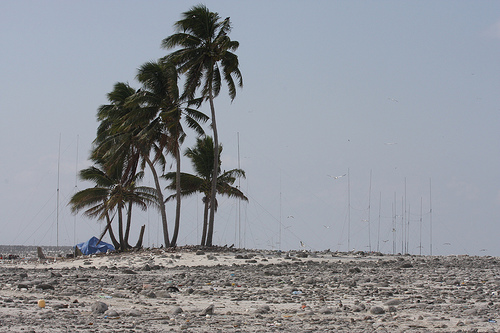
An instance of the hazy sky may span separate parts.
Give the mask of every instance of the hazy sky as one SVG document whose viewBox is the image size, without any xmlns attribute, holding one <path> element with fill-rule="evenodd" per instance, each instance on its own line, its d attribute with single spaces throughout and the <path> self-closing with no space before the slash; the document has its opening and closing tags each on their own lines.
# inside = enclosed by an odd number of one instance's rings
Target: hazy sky
<svg viewBox="0 0 500 333">
<path fill-rule="evenodd" d="M 500 1 L 277 1 L 205 1 L 209 9 L 231 19 L 234 27 L 229 37 L 241 43 L 237 52 L 245 85 L 232 104 L 224 90 L 215 103 L 223 152 L 222 169 L 243 168 L 248 176 L 240 185 L 251 201 L 247 204 L 219 197 L 214 243 L 258 248 L 295 249 L 332 250 L 378 250 L 389 253 L 407 248 L 411 254 L 430 254 L 431 238 L 433 254 L 500 255 Z M 138 66 L 168 54 L 160 46 L 161 40 L 175 32 L 172 26 L 192 4 L 182 1 L 0 1 L 0 109 L 3 115 L 0 124 L 0 224 L 0 244 L 72 245 L 100 233 L 100 223 L 71 213 L 66 203 L 74 192 L 92 185 L 77 181 L 76 171 L 91 165 L 87 159 L 97 126 L 95 113 L 117 81 L 127 82 L 138 88 L 135 77 Z M 202 214 L 201 195 L 184 199 L 179 245 L 199 243 Z M 145 246 L 161 243 L 158 212 L 136 212 L 130 243 L 135 243 L 140 225 L 146 224 Z M 167 206 L 171 228 L 176 210 L 172 203 Z M 195 135 L 191 132 L 184 148 L 193 145 Z M 183 160 L 183 170 L 190 172 L 189 160 Z M 56 213 L 59 178 L 59 218 Z M 149 175 L 144 183 L 153 186 Z"/>
</svg>

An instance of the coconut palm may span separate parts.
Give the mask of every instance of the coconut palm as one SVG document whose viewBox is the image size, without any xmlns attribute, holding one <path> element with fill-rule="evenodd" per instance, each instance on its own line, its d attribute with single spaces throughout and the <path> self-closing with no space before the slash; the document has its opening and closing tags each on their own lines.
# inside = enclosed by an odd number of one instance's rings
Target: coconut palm
<svg viewBox="0 0 500 333">
<path fill-rule="evenodd" d="M 153 123 L 157 123 L 162 126 L 168 135 L 169 139 L 166 144 L 167 152 L 171 153 L 176 161 L 177 188 L 176 189 L 176 213 L 174 229 L 170 243 L 171 248 L 176 246 L 180 223 L 180 216 L 181 200 L 180 173 L 181 167 L 180 148 L 186 136 L 182 123 L 184 122 L 199 135 L 205 134 L 199 122 L 206 122 L 208 117 L 203 113 L 188 107 L 181 101 L 177 84 L 177 71 L 173 64 L 166 62 L 159 61 L 146 63 L 139 68 L 137 79 L 142 85 L 141 91 L 135 94 L 131 102 L 140 105 L 142 109 L 146 109 L 145 114 L 155 117 L 149 121 Z"/>
<path fill-rule="evenodd" d="M 210 246 L 213 244 L 208 244 L 208 240 L 213 238 L 214 224 L 208 221 L 208 214 L 210 206 L 214 203 L 214 210 L 217 210 L 217 200 L 210 200 L 212 188 L 212 179 L 214 163 L 212 157 L 214 153 L 214 148 L 213 141 L 211 137 L 198 138 L 195 147 L 187 149 L 184 155 L 190 158 L 192 166 L 195 172 L 195 175 L 185 173 L 181 173 L 180 177 L 181 181 L 181 196 L 188 196 L 197 193 L 203 193 L 204 212 L 203 227 L 201 246 Z M 220 168 L 220 155 L 222 151 L 222 144 L 219 147 L 219 159 L 217 175 L 217 193 L 223 195 L 248 201 L 248 199 L 237 187 L 231 186 L 238 177 L 245 177 L 245 172 L 240 169 L 235 169 L 221 173 Z M 166 187 L 172 190 L 176 188 L 177 184 L 177 179 L 175 173 L 171 172 L 163 176 L 172 182 Z M 167 200 L 173 199 L 174 195 L 167 197 Z"/>
<path fill-rule="evenodd" d="M 107 223 L 107 229 L 115 248 L 124 251 L 129 248 L 128 239 L 124 237 L 123 226 L 123 209 L 127 203 L 136 205 L 145 210 L 149 204 L 156 204 L 156 197 L 154 189 L 136 185 L 139 180 L 143 177 L 144 173 L 142 172 L 136 174 L 131 177 L 123 177 L 123 165 L 116 163 L 113 168 L 109 168 L 105 171 L 103 167 L 105 163 L 101 160 L 97 160 L 96 165 L 80 171 L 80 179 L 87 181 L 91 181 L 95 183 L 94 187 L 85 189 L 74 194 L 69 203 L 72 207 L 74 213 L 86 208 L 84 215 L 91 217 L 97 217 L 99 220 L 106 219 Z M 112 219 L 109 217 L 111 212 L 116 212 L 118 216 L 119 237 L 119 241 L 116 240 L 111 227 L 111 223 Z"/>
<path fill-rule="evenodd" d="M 164 241 L 166 246 L 170 245 L 167 222 L 166 209 L 159 179 L 155 166 L 157 163 L 164 169 L 165 163 L 163 151 L 168 141 L 168 136 L 164 131 L 159 121 L 150 121 L 154 116 L 149 108 L 144 108 L 137 104 L 131 102 L 141 90 L 137 91 L 125 83 L 116 83 L 112 92 L 107 95 L 110 104 L 101 106 L 98 111 L 98 119 L 101 123 L 98 128 L 97 137 L 94 143 L 93 157 L 100 156 L 106 160 L 106 168 L 113 167 L 114 163 L 125 162 L 124 175 L 134 175 L 139 166 L 142 170 L 148 165 L 155 183 L 158 207 L 162 218 Z M 130 230 L 131 212 L 132 207 L 129 203 L 129 211 L 126 231 Z"/>
<path fill-rule="evenodd" d="M 213 134 L 215 148 L 213 157 L 214 165 L 212 178 L 211 201 L 215 201 L 217 183 L 218 155 L 219 144 L 215 113 L 214 98 L 219 95 L 223 80 L 227 83 L 231 101 L 236 97 L 236 85 L 242 87 L 243 83 L 239 67 L 238 57 L 231 51 L 236 51 L 239 46 L 238 41 L 233 41 L 228 37 L 231 27 L 229 18 L 222 20 L 216 12 L 210 12 L 205 5 L 197 5 L 182 14 L 182 19 L 173 24 L 177 32 L 161 41 L 164 49 L 181 48 L 163 58 L 176 65 L 180 74 L 186 74 L 183 95 L 190 100 L 194 99 L 197 90 L 202 85 L 201 92 L 202 100 L 208 101 L 210 105 Z M 211 204 L 210 213 L 210 222 L 212 225 L 215 214 L 215 205 Z M 210 237 L 207 241 L 207 245 L 213 245 Z"/>
</svg>

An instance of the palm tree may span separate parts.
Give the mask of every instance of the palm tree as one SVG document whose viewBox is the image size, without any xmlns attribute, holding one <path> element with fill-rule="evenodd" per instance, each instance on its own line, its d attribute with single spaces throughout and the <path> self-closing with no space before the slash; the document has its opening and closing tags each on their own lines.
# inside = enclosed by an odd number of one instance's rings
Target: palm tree
<svg viewBox="0 0 500 333">
<path fill-rule="evenodd" d="M 176 213 L 174 229 L 170 243 L 171 248 L 176 246 L 180 223 L 181 194 L 180 179 L 181 162 L 180 153 L 180 147 L 184 141 L 186 134 L 182 125 L 183 121 L 199 135 L 203 135 L 204 131 L 198 122 L 206 122 L 209 118 L 204 114 L 196 110 L 184 106 L 180 98 L 177 83 L 177 72 L 175 67 L 172 63 L 158 61 L 146 63 L 139 68 L 137 79 L 142 85 L 141 89 L 132 100 L 132 103 L 137 103 L 143 108 L 149 110 L 147 114 L 156 118 L 150 120 L 162 125 L 168 135 L 169 139 L 166 144 L 167 152 L 171 153 L 176 161 L 177 188 L 176 191 Z"/>
<path fill-rule="evenodd" d="M 125 83 L 116 83 L 112 92 L 107 95 L 110 104 L 101 106 L 98 111 L 98 119 L 101 123 L 98 128 L 96 141 L 94 141 L 95 147 L 92 153 L 93 157 L 100 156 L 106 160 L 106 167 L 111 168 L 115 162 L 126 161 L 124 175 L 133 175 L 139 166 L 142 170 L 148 165 L 155 183 L 158 207 L 162 218 L 164 241 L 166 246 L 170 246 L 167 222 L 166 209 L 159 179 L 155 166 L 158 162 L 164 169 L 165 161 L 163 150 L 168 141 L 168 136 L 164 131 L 159 121 L 149 121 L 155 116 L 151 114 L 151 109 L 144 108 L 137 104 L 131 102 L 141 90 L 137 91 Z M 129 212 L 126 231 L 129 230 L 131 218 L 131 205 L 129 205 Z"/>
<path fill-rule="evenodd" d="M 73 214 L 85 208 L 88 208 L 83 214 L 89 217 L 97 217 L 101 220 L 103 215 L 106 219 L 106 226 L 104 234 L 107 231 L 113 244 L 116 249 L 120 249 L 120 244 L 116 239 L 111 224 L 112 220 L 109 215 L 110 211 L 106 205 L 107 200 L 109 196 L 109 190 L 113 183 L 115 182 L 110 175 L 97 166 L 94 166 L 80 171 L 79 177 L 82 180 L 95 182 L 95 187 L 85 189 L 74 194 L 70 200 L 69 204 L 71 206 Z"/>
<path fill-rule="evenodd" d="M 222 83 L 221 73 L 228 87 L 230 99 L 234 100 L 236 93 L 236 85 L 243 87 L 242 77 L 239 68 L 238 57 L 231 51 L 236 51 L 239 46 L 238 41 L 232 41 L 228 36 L 231 26 L 229 17 L 222 21 L 217 12 L 210 12 L 205 5 L 197 5 L 182 14 L 183 18 L 175 23 L 176 33 L 162 40 L 162 48 L 169 49 L 180 47 L 180 49 L 168 55 L 164 59 L 175 64 L 181 74 L 186 74 L 186 78 L 183 95 L 190 100 L 194 99 L 196 92 L 201 85 L 201 92 L 202 100 L 209 101 L 211 112 L 213 135 L 215 148 L 213 158 L 214 163 L 211 194 L 210 200 L 214 203 L 217 184 L 218 154 L 219 144 L 215 113 L 214 98 L 219 95 Z M 215 205 L 211 204 L 210 209 L 210 223 L 213 224 L 215 213 Z M 207 245 L 212 246 L 212 239 L 210 238 Z"/>
<path fill-rule="evenodd" d="M 96 183 L 95 187 L 85 189 L 74 194 L 69 203 L 72 207 L 74 213 L 86 208 L 84 215 L 91 217 L 96 217 L 100 220 L 105 218 L 107 222 L 107 229 L 115 248 L 124 251 L 129 248 L 127 237 L 124 237 L 123 228 L 123 209 L 127 203 L 138 205 L 141 209 L 145 210 L 149 204 L 156 204 L 156 197 L 154 189 L 147 187 L 140 187 L 135 184 L 143 177 L 144 173 L 142 172 L 136 174 L 131 177 L 123 177 L 123 164 L 115 164 L 113 168 L 109 168 L 105 171 L 103 167 L 105 163 L 101 160 L 96 160 L 96 165 L 80 171 L 80 179 Z M 118 242 L 113 233 L 111 226 L 112 219 L 109 217 L 111 212 L 116 212 L 118 216 L 119 238 Z"/>
<path fill-rule="evenodd" d="M 217 210 L 217 200 L 210 200 L 212 189 L 212 179 L 214 163 L 212 157 L 214 153 L 214 147 L 212 137 L 197 138 L 196 147 L 187 149 L 184 155 L 190 158 L 194 170 L 196 174 L 194 175 L 185 173 L 181 173 L 180 177 L 181 181 L 181 195 L 188 196 L 197 193 L 201 193 L 204 195 L 202 199 L 204 206 L 204 218 L 201 245 L 212 246 L 208 241 L 213 239 L 214 223 L 208 221 L 208 211 L 213 202 L 214 209 Z M 245 172 L 240 169 L 235 169 L 221 173 L 220 168 L 220 155 L 222 151 L 222 145 L 220 145 L 218 151 L 219 168 L 217 172 L 217 177 L 216 181 L 217 185 L 216 189 L 219 194 L 248 201 L 248 199 L 237 187 L 231 186 L 238 177 L 245 177 Z M 177 184 L 177 178 L 174 172 L 169 172 L 164 177 L 171 182 L 167 188 L 172 190 L 176 188 Z M 166 199 L 168 200 L 173 199 L 173 195 Z"/>
</svg>

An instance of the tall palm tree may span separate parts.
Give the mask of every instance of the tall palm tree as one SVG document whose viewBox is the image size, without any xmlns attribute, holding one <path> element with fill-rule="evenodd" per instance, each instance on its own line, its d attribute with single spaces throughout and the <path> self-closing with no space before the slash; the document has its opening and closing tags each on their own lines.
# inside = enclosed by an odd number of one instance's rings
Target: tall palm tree
<svg viewBox="0 0 500 333">
<path fill-rule="evenodd" d="M 166 62 L 159 61 L 157 62 L 147 62 L 140 67 L 137 76 L 138 81 L 142 84 L 141 91 L 137 92 L 131 103 L 137 103 L 144 109 L 150 110 L 146 113 L 154 117 L 150 122 L 156 122 L 162 126 L 168 135 L 169 139 L 166 144 L 167 152 L 171 153 L 176 161 L 177 188 L 176 191 L 176 211 L 174 231 L 169 245 L 175 248 L 179 231 L 180 221 L 181 196 L 180 177 L 181 167 L 180 148 L 186 136 L 182 123 L 184 122 L 199 135 L 203 135 L 204 131 L 198 122 L 206 122 L 209 118 L 203 113 L 185 106 L 180 98 L 177 83 L 178 78 L 176 69 L 173 64 Z"/>
<path fill-rule="evenodd" d="M 200 85 L 202 100 L 209 101 L 211 112 L 213 135 L 215 148 L 213 157 L 214 163 L 210 201 L 214 202 L 217 184 L 218 156 L 219 142 L 215 115 L 214 98 L 219 95 L 223 78 L 228 87 L 230 99 L 234 100 L 236 93 L 236 85 L 243 87 L 242 77 L 239 68 L 238 57 L 232 52 L 238 49 L 240 43 L 231 40 L 228 36 L 231 26 L 229 17 L 222 20 L 216 12 L 211 12 L 205 5 L 197 5 L 182 14 L 182 19 L 173 24 L 177 32 L 161 41 L 164 49 L 181 48 L 163 58 L 176 65 L 181 74 L 186 74 L 183 95 L 192 101 Z M 215 205 L 211 204 L 210 209 L 210 220 L 212 225 L 215 215 Z M 211 246 L 211 238 L 207 245 Z"/>
<path fill-rule="evenodd" d="M 208 211 L 213 202 L 214 209 L 217 210 L 217 200 L 210 200 L 212 189 L 212 179 L 214 163 L 212 157 L 214 153 L 214 144 L 211 137 L 198 138 L 195 147 L 187 149 L 184 155 L 190 158 L 194 170 L 196 174 L 194 175 L 185 173 L 181 173 L 181 195 L 188 196 L 197 193 L 203 193 L 204 212 L 203 229 L 201 243 L 202 246 L 212 246 L 208 241 L 213 239 L 214 223 L 208 221 Z M 219 168 L 217 172 L 217 176 L 216 183 L 217 183 L 216 192 L 223 195 L 248 201 L 248 199 L 237 187 L 231 186 L 238 177 L 245 177 L 245 172 L 240 169 L 234 169 L 221 173 L 220 168 L 220 163 L 218 164 Z M 177 178 L 174 172 L 169 172 L 164 177 L 171 182 L 167 188 L 174 190 L 177 185 Z M 219 159 L 220 162 L 220 155 L 222 151 L 222 145 L 219 145 Z M 168 200 L 173 199 L 173 195 L 166 199 Z"/>
</svg>

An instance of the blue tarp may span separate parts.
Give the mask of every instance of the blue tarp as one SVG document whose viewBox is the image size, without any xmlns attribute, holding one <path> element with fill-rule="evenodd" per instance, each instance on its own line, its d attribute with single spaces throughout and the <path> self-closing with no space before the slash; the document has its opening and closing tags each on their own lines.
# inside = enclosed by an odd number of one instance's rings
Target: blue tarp
<svg viewBox="0 0 500 333">
<path fill-rule="evenodd" d="M 106 243 L 102 241 L 97 244 L 99 240 L 99 239 L 94 236 L 92 238 L 85 242 L 76 245 L 84 255 L 88 255 L 98 253 L 105 253 L 109 250 L 114 251 L 115 249 L 113 245 Z"/>
</svg>

